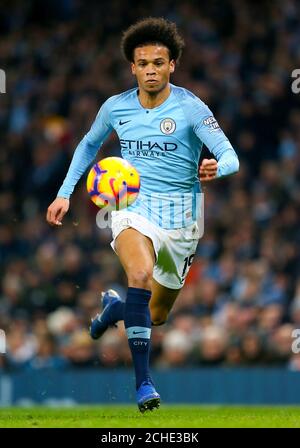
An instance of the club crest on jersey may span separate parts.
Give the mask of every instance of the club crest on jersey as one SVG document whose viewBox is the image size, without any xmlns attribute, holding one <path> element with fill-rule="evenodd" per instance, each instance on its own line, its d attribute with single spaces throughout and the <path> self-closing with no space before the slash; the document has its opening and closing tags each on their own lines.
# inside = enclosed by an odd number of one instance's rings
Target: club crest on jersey
<svg viewBox="0 0 300 448">
<path fill-rule="evenodd" d="M 162 120 L 160 124 L 160 128 L 163 133 L 168 135 L 171 134 L 175 131 L 176 127 L 176 125 L 175 121 L 171 118 L 167 118 L 163 120 Z"/>
</svg>

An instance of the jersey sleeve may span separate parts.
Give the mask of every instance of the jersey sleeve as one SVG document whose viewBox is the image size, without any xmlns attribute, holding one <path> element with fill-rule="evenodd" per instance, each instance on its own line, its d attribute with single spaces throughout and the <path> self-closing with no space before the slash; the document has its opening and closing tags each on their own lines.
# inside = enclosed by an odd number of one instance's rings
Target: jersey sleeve
<svg viewBox="0 0 300 448">
<path fill-rule="evenodd" d="M 58 192 L 57 197 L 69 198 L 71 195 L 77 183 L 88 167 L 93 162 L 100 147 L 113 130 L 110 120 L 110 111 L 111 97 L 102 105 L 89 131 L 80 142 L 75 150 L 69 169 L 62 185 Z"/>
<path fill-rule="evenodd" d="M 222 130 L 210 109 L 203 103 L 199 100 L 193 102 L 193 106 L 190 110 L 191 123 L 194 131 L 197 136 L 206 146 L 215 157 L 218 162 L 218 166 L 217 177 L 227 176 L 236 172 L 239 170 L 239 161 L 237 155 L 228 139 Z"/>
</svg>

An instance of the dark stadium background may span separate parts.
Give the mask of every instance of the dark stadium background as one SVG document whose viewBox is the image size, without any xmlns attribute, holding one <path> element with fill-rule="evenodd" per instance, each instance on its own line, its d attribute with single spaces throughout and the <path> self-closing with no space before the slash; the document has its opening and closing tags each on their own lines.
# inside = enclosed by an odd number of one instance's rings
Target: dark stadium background
<svg viewBox="0 0 300 448">
<path fill-rule="evenodd" d="M 75 147 L 89 128 L 102 102 L 108 97 L 135 86 L 129 67 L 120 54 L 119 45 L 122 31 L 140 17 L 161 16 L 177 22 L 186 42 L 186 48 L 172 81 L 191 90 L 209 105 L 239 155 L 241 165 L 239 175 L 216 181 L 205 187 L 205 230 L 186 284 L 166 325 L 153 329 L 152 367 L 158 371 L 172 369 L 203 368 L 270 368 L 300 371 L 300 356 L 292 352 L 292 330 L 300 327 L 299 240 L 299 200 L 300 95 L 292 92 L 292 71 L 300 66 L 300 8 L 297 0 L 279 1 L 142 1 L 129 3 L 117 0 L 84 2 L 80 0 L 16 1 L 0 1 L 0 68 L 6 71 L 6 94 L 0 94 L 0 261 L 0 328 L 6 331 L 8 352 L 0 357 L 0 375 L 13 379 L 17 373 L 72 372 L 119 372 L 120 368 L 131 368 L 130 355 L 122 324 L 116 329 L 109 330 L 99 342 L 93 342 L 86 333 L 90 320 L 98 310 L 100 291 L 113 287 L 124 296 L 126 292 L 126 280 L 118 261 L 110 247 L 110 231 L 99 231 L 95 222 L 97 210 L 88 198 L 83 177 L 71 199 L 71 208 L 61 228 L 51 229 L 45 221 L 46 209 L 55 196 L 64 178 Z M 120 154 L 117 136 L 112 136 L 99 153 L 99 158 Z"/>
</svg>

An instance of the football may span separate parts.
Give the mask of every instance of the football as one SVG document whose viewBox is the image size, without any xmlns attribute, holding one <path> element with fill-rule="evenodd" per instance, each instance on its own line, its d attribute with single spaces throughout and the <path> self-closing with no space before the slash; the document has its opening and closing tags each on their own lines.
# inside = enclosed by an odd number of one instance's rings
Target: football
<svg viewBox="0 0 300 448">
<path fill-rule="evenodd" d="M 107 157 L 95 164 L 91 169 L 87 178 L 87 190 L 92 201 L 100 208 L 107 207 L 107 210 L 120 210 L 129 206 L 136 200 L 140 189 L 140 177 L 138 171 L 127 161 L 119 157 Z"/>
</svg>

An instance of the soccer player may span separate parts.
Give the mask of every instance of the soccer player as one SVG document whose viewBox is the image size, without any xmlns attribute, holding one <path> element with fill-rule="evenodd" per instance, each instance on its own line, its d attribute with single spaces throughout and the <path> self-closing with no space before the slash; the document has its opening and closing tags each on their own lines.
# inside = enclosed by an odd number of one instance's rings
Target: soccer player
<svg viewBox="0 0 300 448">
<path fill-rule="evenodd" d="M 196 196 L 201 190 L 201 181 L 208 181 L 235 173 L 240 168 L 237 155 L 208 107 L 190 91 L 170 83 L 170 78 L 181 55 L 184 44 L 175 24 L 162 18 L 147 18 L 131 26 L 123 35 L 121 46 L 124 55 L 131 65 L 131 70 L 137 81 L 137 87 L 107 99 L 100 109 L 91 128 L 76 148 L 69 170 L 56 198 L 47 210 L 47 221 L 52 225 L 61 226 L 63 218 L 69 208 L 69 199 L 77 182 L 95 158 L 99 148 L 114 129 L 119 137 L 122 156 L 136 167 L 141 177 L 141 189 L 137 200 L 125 210 L 112 212 L 113 247 L 127 275 L 128 289 L 125 303 L 112 289 L 102 294 L 102 313 L 93 318 L 90 330 L 91 337 L 96 340 L 110 327 L 120 320 L 124 321 L 136 375 L 136 389 L 138 406 L 141 412 L 160 406 L 160 396 L 156 391 L 149 370 L 149 359 L 151 326 L 164 324 L 183 285 L 194 255 L 199 238 L 199 230 L 197 224 Z M 216 159 L 204 159 L 198 172 L 198 164 L 203 142 Z"/>
</svg>

